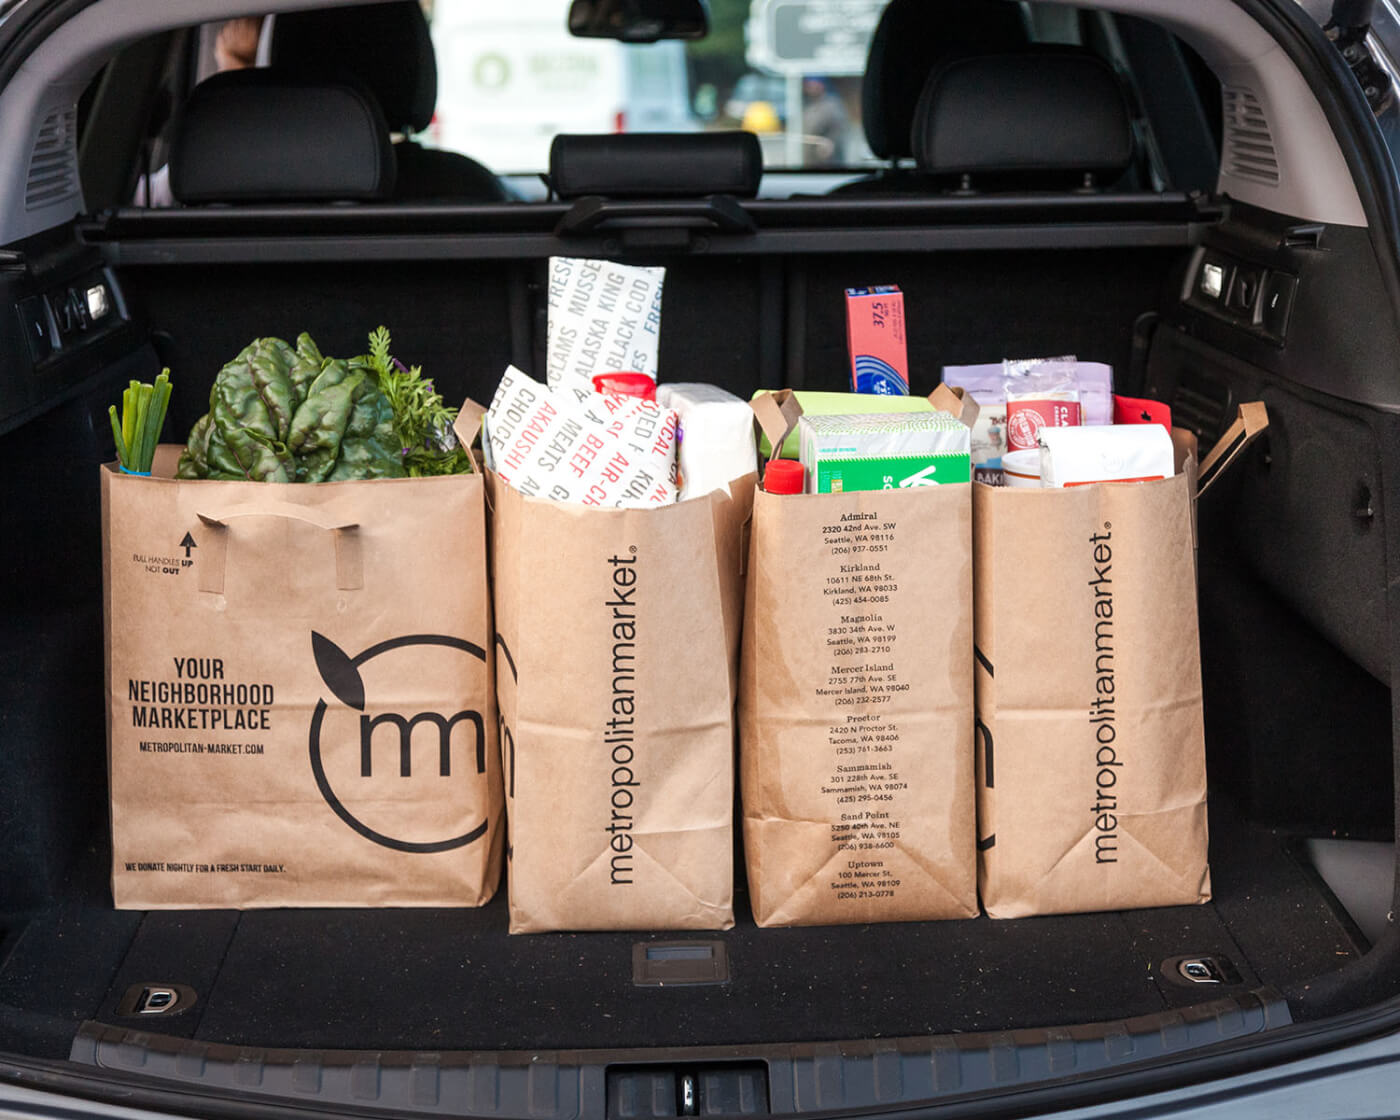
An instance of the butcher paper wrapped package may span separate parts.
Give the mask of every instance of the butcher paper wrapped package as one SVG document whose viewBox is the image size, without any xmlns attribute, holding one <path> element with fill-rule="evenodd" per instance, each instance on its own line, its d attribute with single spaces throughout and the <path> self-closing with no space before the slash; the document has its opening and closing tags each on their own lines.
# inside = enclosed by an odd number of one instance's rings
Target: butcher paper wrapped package
<svg viewBox="0 0 1400 1120">
<path fill-rule="evenodd" d="M 525 496 L 494 476 L 491 480 L 497 666 L 510 841 L 509 874 L 510 929 L 514 933 L 569 929 L 723 929 L 733 923 L 733 741 L 742 593 L 740 533 L 752 505 L 752 475 L 704 497 L 652 508 L 598 508 Z"/>
<path fill-rule="evenodd" d="M 594 387 L 591 377 L 605 373 L 636 372 L 657 380 L 662 293 L 665 275 L 664 267 L 639 267 L 598 259 L 555 257 L 550 260 L 547 329 L 547 379 L 549 386 L 591 392 Z"/>
<path fill-rule="evenodd" d="M 483 475 L 309 483 L 174 479 L 176 448 L 161 448 L 150 478 L 101 469 L 114 900 L 120 909 L 479 905 L 490 899 L 499 884 L 504 830 L 486 561 Z"/>
<path fill-rule="evenodd" d="M 750 542 L 740 697 L 740 764 L 745 855 L 755 922 L 770 926 L 975 917 L 977 913 L 973 744 L 971 493 L 964 452 L 961 483 L 829 493 L 756 494 Z M 753 402 L 771 445 L 780 447 L 799 410 L 786 391 Z M 934 397 L 970 420 L 973 407 L 942 386 Z"/>
<path fill-rule="evenodd" d="M 1178 474 L 1155 481 L 1098 483 L 1051 489 L 973 485 L 979 859 L 982 905 L 993 918 L 1199 903 L 1209 900 L 1204 740 L 1195 574 L 1193 501 L 1268 423 L 1262 405 L 1246 404 L 1228 433 L 1196 471 L 1193 438 L 1175 431 Z"/>
<path fill-rule="evenodd" d="M 504 374 L 487 412 L 484 442 L 490 467 L 508 485 L 527 495 L 597 507 L 635 508 L 671 504 L 677 500 L 677 414 L 653 401 L 595 392 L 550 388 L 511 366 Z"/>
</svg>

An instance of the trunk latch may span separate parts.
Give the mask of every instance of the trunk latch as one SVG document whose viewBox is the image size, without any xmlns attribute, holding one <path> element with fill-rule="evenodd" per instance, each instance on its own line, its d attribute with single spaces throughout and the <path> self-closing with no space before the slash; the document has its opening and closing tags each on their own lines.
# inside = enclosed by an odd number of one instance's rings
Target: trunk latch
<svg viewBox="0 0 1400 1120">
<path fill-rule="evenodd" d="M 760 1115 L 769 1113 L 767 1067 L 762 1062 L 729 1065 L 691 1064 L 668 1066 L 613 1066 L 606 1071 L 607 1120 L 657 1120 L 670 1117 Z"/>
</svg>

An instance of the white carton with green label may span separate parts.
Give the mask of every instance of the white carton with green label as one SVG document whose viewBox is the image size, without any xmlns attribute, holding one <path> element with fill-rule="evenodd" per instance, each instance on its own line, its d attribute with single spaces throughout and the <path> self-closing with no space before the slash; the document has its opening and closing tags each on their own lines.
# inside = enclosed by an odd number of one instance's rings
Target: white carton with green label
<svg viewBox="0 0 1400 1120">
<path fill-rule="evenodd" d="M 803 415 L 798 422 L 800 459 L 807 473 L 807 492 L 824 493 L 908 488 L 971 481 L 969 428 L 946 411 L 877 415 Z"/>
</svg>

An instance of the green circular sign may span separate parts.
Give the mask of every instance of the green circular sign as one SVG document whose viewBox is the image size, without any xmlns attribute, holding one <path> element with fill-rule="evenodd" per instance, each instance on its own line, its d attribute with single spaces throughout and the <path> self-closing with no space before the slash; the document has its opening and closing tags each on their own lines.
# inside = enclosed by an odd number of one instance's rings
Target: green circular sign
<svg viewBox="0 0 1400 1120">
<path fill-rule="evenodd" d="M 472 74 L 474 83 L 483 89 L 494 90 L 503 88 L 510 79 L 510 63 L 501 53 L 492 52 L 480 56 L 474 64 Z"/>
</svg>

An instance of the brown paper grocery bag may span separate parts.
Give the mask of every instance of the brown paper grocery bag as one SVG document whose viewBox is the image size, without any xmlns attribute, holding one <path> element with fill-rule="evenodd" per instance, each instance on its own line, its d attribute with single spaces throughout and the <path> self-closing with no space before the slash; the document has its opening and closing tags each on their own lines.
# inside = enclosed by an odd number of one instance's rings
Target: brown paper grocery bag
<svg viewBox="0 0 1400 1120">
<path fill-rule="evenodd" d="M 1187 457 L 1175 477 L 1147 483 L 1087 485 L 1063 489 L 1010 489 L 973 484 L 979 866 L 982 903 L 995 918 L 1207 902 L 1211 895 L 1207 853 L 1206 780 L 1193 535 L 1194 459 Z M 1245 405 L 1239 421 L 1203 463 L 1201 487 L 1268 424 L 1260 406 Z"/>
<path fill-rule="evenodd" d="M 174 480 L 166 454 L 166 477 L 132 478 L 109 466 L 101 471 L 114 897 L 119 908 L 480 905 L 492 896 L 500 879 L 503 812 L 486 577 L 484 483 L 481 475 L 307 484 Z"/>
<path fill-rule="evenodd" d="M 972 729 L 971 489 L 964 484 L 903 490 L 797 495 L 756 494 L 750 546 L 740 693 L 740 766 L 746 865 L 755 921 L 762 926 L 973 917 L 977 914 Z M 791 394 L 779 393 L 752 402 L 760 424 L 776 448 L 801 412 Z M 971 420 L 976 406 L 944 389 L 933 403 Z"/>
<path fill-rule="evenodd" d="M 514 933 L 569 929 L 723 929 L 733 925 L 733 742 L 742 587 L 739 535 L 752 503 L 753 477 L 729 484 L 732 492 L 651 509 L 600 509 L 525 497 L 491 475 L 493 575 L 497 622 L 497 677 L 508 812 L 510 930 Z"/>
<path fill-rule="evenodd" d="M 740 764 L 746 864 L 755 922 L 762 926 L 974 917 L 977 913 L 972 735 L 971 486 L 962 484 L 912 490 L 800 495 L 756 494 L 741 667 Z"/>
</svg>

